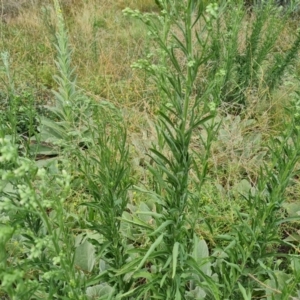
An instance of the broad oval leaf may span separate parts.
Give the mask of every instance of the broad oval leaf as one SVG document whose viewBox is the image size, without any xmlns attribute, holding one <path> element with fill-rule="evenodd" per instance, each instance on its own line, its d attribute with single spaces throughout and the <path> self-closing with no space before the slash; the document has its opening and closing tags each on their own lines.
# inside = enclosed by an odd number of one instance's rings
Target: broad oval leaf
<svg viewBox="0 0 300 300">
<path fill-rule="evenodd" d="M 95 248 L 91 243 L 86 240 L 81 245 L 76 248 L 75 253 L 75 264 L 83 270 L 89 272 L 91 272 L 94 266 L 95 262 Z"/>
</svg>

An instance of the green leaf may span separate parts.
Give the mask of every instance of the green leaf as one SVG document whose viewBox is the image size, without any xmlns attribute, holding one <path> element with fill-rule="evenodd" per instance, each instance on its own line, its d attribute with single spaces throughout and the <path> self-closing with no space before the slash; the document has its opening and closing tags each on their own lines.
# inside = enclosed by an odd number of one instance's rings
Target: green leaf
<svg viewBox="0 0 300 300">
<path fill-rule="evenodd" d="M 300 275 L 300 262 L 299 257 L 293 257 L 291 260 L 291 267 L 295 274 L 297 274 L 298 278 Z"/>
<path fill-rule="evenodd" d="M 170 161 L 168 160 L 166 156 L 165 156 L 155 149 L 153 148 L 148 149 L 152 152 L 159 158 L 163 161 L 165 165 L 169 165 L 170 166 L 172 165 Z"/>
<path fill-rule="evenodd" d="M 238 282 L 238 285 L 241 292 L 243 296 L 244 300 L 251 300 L 251 295 L 249 296 L 246 291 L 244 287 Z"/>
<path fill-rule="evenodd" d="M 236 192 L 241 195 L 245 197 L 247 197 L 248 196 L 250 191 L 252 187 L 248 180 L 244 179 L 239 182 L 233 187 L 233 192 Z"/>
<path fill-rule="evenodd" d="M 209 252 L 208 247 L 205 241 L 206 240 L 201 239 L 201 240 L 197 237 L 195 237 L 194 240 L 194 247 L 193 251 L 192 256 L 195 260 L 200 267 L 201 265 L 201 271 L 202 269 L 203 273 L 210 276 L 211 274 L 211 263 L 209 262 L 205 262 L 208 260 L 209 256 Z"/>
<path fill-rule="evenodd" d="M 67 128 L 68 125 L 67 125 L 63 122 L 56 122 L 49 119 L 45 117 L 42 117 L 41 120 L 40 133 L 40 137 L 43 142 L 51 142 L 56 139 L 67 139 L 67 135 L 68 131 L 71 128 Z"/>
<path fill-rule="evenodd" d="M 282 296 L 281 291 L 283 291 L 285 287 L 287 287 L 288 282 L 291 278 L 291 276 L 287 274 L 283 271 L 275 271 L 274 274 L 276 278 L 269 279 L 265 282 L 266 286 L 265 291 L 267 300 L 281 300 Z"/>
<path fill-rule="evenodd" d="M 86 295 L 91 299 L 99 299 L 99 297 L 107 296 L 111 295 L 114 291 L 114 289 L 106 283 L 101 284 L 97 285 L 90 287 L 89 286 L 86 290 Z"/>
<path fill-rule="evenodd" d="M 141 270 L 141 271 L 136 272 L 136 273 L 131 277 L 135 279 L 140 278 L 144 278 L 150 281 L 152 281 L 153 274 L 149 272 Z"/>
<path fill-rule="evenodd" d="M 152 231 L 153 229 L 150 225 L 135 217 L 134 216 L 132 220 L 128 219 L 122 218 L 122 221 L 130 224 L 136 225 L 136 226 L 144 228 Z M 125 214 L 122 215 L 125 216 Z"/>
<path fill-rule="evenodd" d="M 134 272 L 135 269 L 135 272 L 138 268 L 139 267 L 135 267 L 139 264 L 140 260 L 140 257 L 138 257 L 134 259 L 123 266 L 122 269 L 118 270 L 115 275 L 117 276 Z"/>
<path fill-rule="evenodd" d="M 139 287 L 134 288 L 130 289 L 128 292 L 121 294 L 123 293 L 121 293 L 117 295 L 116 296 L 114 299 L 115 300 L 123 299 L 128 296 L 129 296 L 135 292 Z M 129 298 L 132 299 L 134 298 Z"/>
<path fill-rule="evenodd" d="M 177 260 L 179 247 L 180 244 L 177 242 L 176 241 L 173 247 L 172 256 L 172 270 L 173 268 L 172 274 L 172 278 L 174 278 L 176 273 L 177 264 Z"/>
<path fill-rule="evenodd" d="M 91 272 L 94 266 L 95 262 L 95 249 L 93 245 L 89 242 L 88 241 L 84 241 L 81 245 L 76 248 L 75 253 L 75 259 L 74 263 L 83 270 L 89 272 Z"/>
<path fill-rule="evenodd" d="M 156 219 L 160 219 L 164 217 L 164 216 L 165 215 L 154 212 L 150 211 L 141 211 L 137 210 L 136 213 L 136 214 L 141 215 L 145 215 L 150 216 Z"/>
<path fill-rule="evenodd" d="M 156 239 L 147 252 L 140 263 L 136 269 L 137 270 L 141 268 L 144 264 L 153 251 L 154 251 L 157 246 L 159 246 L 163 239 L 164 235 L 164 233 L 162 234 Z"/>
<path fill-rule="evenodd" d="M 149 236 L 153 236 L 158 233 L 159 233 L 168 226 L 172 224 L 173 224 L 175 223 L 171 220 L 166 220 L 168 221 L 163 222 L 156 230 L 149 235 Z"/>
<path fill-rule="evenodd" d="M 172 260 L 172 256 L 169 256 L 165 263 L 162 267 L 162 270 L 165 270 L 167 268 L 169 268 L 167 267 L 171 264 Z"/>
<path fill-rule="evenodd" d="M 100 273 L 101 273 L 107 270 L 108 269 L 108 265 L 106 263 L 103 259 L 100 259 L 99 265 L 99 269 Z"/>
<path fill-rule="evenodd" d="M 242 271 L 240 267 L 236 264 L 228 262 L 229 261 L 224 260 L 224 264 L 225 263 L 229 266 L 235 269 L 240 273 L 242 273 Z"/>
<path fill-rule="evenodd" d="M 279 225 L 285 223 L 291 222 L 295 222 L 300 220 L 300 216 L 296 217 L 291 217 L 282 219 L 276 222 L 276 225 Z"/>
<path fill-rule="evenodd" d="M 221 240 L 228 241 L 232 241 L 233 239 L 234 238 L 230 235 L 226 234 L 219 234 L 221 235 L 217 235 L 216 238 Z"/>
<path fill-rule="evenodd" d="M 186 295 L 186 299 L 189 300 L 204 300 L 206 296 L 206 294 L 204 290 L 197 286 L 196 288 L 192 290 L 187 292 Z"/>
<path fill-rule="evenodd" d="M 178 288 L 178 286 L 176 292 L 175 296 L 175 300 L 181 300 L 182 299 L 181 294 Z"/>
<path fill-rule="evenodd" d="M 288 237 L 283 240 L 286 242 L 295 242 L 300 243 L 300 234 L 294 233 L 290 233 Z"/>
<path fill-rule="evenodd" d="M 300 202 L 296 202 L 294 203 L 284 203 L 283 206 L 286 210 L 290 218 L 291 217 L 295 217 L 300 216 Z"/>
</svg>

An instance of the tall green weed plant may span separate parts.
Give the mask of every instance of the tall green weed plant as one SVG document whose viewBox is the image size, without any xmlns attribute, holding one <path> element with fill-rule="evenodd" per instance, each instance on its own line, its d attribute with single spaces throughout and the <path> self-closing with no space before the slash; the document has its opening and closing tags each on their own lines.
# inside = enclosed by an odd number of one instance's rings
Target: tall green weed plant
<svg viewBox="0 0 300 300">
<path fill-rule="evenodd" d="M 128 205 L 129 199 L 128 191 L 131 185 L 131 179 L 128 148 L 126 144 L 126 131 L 120 122 L 113 122 L 105 116 L 105 120 L 100 119 L 106 111 L 99 109 L 94 111 L 94 120 L 97 120 L 93 126 L 91 124 L 93 144 L 79 155 L 81 167 L 87 191 L 91 198 L 89 201 L 81 204 L 87 207 L 88 213 L 86 221 L 86 227 L 96 233 L 102 238 L 90 238 L 100 256 L 100 272 L 95 274 L 96 279 L 91 279 L 107 289 L 113 296 L 129 290 L 133 283 L 124 281 L 123 277 L 116 272 L 123 267 L 128 257 L 128 240 L 121 231 L 121 218 Z"/>
<path fill-rule="evenodd" d="M 159 1 L 162 8 L 161 15 L 151 14 L 141 14 L 137 11 L 126 9 L 124 13 L 138 18 L 147 25 L 150 37 L 157 51 L 148 54 L 148 59 L 138 61 L 132 67 L 144 69 L 150 74 L 161 92 L 162 104 L 157 121 L 157 130 L 158 142 L 151 150 L 151 157 L 154 162 L 153 166 L 149 165 L 148 169 L 153 177 L 154 187 L 152 191 L 143 191 L 153 199 L 154 211 L 137 212 L 151 217 L 153 221 L 153 226 L 147 226 L 140 220 L 124 220 L 139 227 L 148 238 L 146 248 L 136 249 L 138 256 L 122 269 L 122 273 L 132 272 L 132 276 L 146 280 L 145 284 L 136 288 L 134 292 L 136 299 L 145 299 L 154 297 L 158 299 L 200 299 L 206 295 L 215 299 L 220 299 L 217 284 L 213 279 L 207 253 L 207 247 L 205 242 L 200 240 L 195 233 L 195 229 L 199 216 L 199 199 L 193 196 L 190 189 L 191 181 L 190 170 L 197 169 L 199 190 L 204 183 L 207 170 L 207 160 L 211 144 L 218 126 L 212 119 L 215 113 L 215 106 L 219 99 L 206 100 L 211 96 L 215 81 L 199 94 L 196 88 L 196 84 L 201 68 L 209 58 L 208 54 L 199 51 L 198 44 L 194 43 L 195 31 L 199 20 L 203 18 L 205 12 L 196 1 L 191 0 L 186 3 L 180 3 L 173 1 Z M 191 148 L 191 140 L 200 128 L 206 132 L 207 136 L 200 141 L 203 151 L 201 155 L 193 152 Z M 197 36 L 199 42 L 203 48 L 208 47 L 207 41 L 203 41 Z M 203 163 L 200 169 L 196 163 L 196 158 L 200 159 Z M 211 18 L 216 17 L 216 11 L 212 7 Z M 159 56 L 158 63 L 153 63 L 151 59 Z"/>
<path fill-rule="evenodd" d="M 230 12 L 231 5 L 220 8 L 215 2 L 205 6 L 196 1 L 189 0 L 185 3 L 163 0 L 158 2 L 162 9 L 161 14 L 144 14 L 126 8 L 124 13 L 141 20 L 147 27 L 154 46 L 147 59 L 138 61 L 133 67 L 146 70 L 152 77 L 161 92 L 162 104 L 157 121 L 157 143 L 151 150 L 153 163 L 147 167 L 153 177 L 153 190 L 137 189 L 150 197 L 153 208 L 136 210 L 136 217 L 127 217 L 124 221 L 136 226 L 148 238 L 144 248 L 136 249 L 137 257 L 121 270 L 121 274 L 130 273 L 135 278 L 140 278 L 144 283 L 131 292 L 138 299 L 147 299 L 153 297 L 157 299 L 248 299 L 265 296 L 269 299 L 281 297 L 287 299 L 299 293 L 299 256 L 285 255 L 287 265 L 291 264 L 291 271 L 282 272 L 273 262 L 280 263 L 276 250 L 283 242 L 278 231 L 278 225 L 290 221 L 280 213 L 285 199 L 285 192 L 294 173 L 295 164 L 299 161 L 299 133 L 294 124 L 287 123 L 286 131 L 270 145 L 270 157 L 271 163 L 262 168 L 256 186 L 250 189 L 244 196 L 247 211 L 237 211 L 238 222 L 227 235 L 217 237 L 218 242 L 214 252 L 210 256 L 207 244 L 196 235 L 196 225 L 205 220 L 201 215 L 200 200 L 191 189 L 194 183 L 200 196 L 208 170 L 209 151 L 219 125 L 214 119 L 217 105 L 226 100 L 229 94 L 223 90 L 231 80 L 234 92 L 233 102 L 245 105 L 245 92 L 265 79 L 259 70 L 265 62 L 269 62 L 271 50 L 282 29 L 276 26 L 279 11 L 268 3 L 258 11 L 249 35 L 249 30 L 246 36 L 247 46 L 244 54 L 240 54 L 238 38 L 245 15 L 240 6 Z M 198 136 L 200 152 L 193 151 L 190 138 Z M 295 46 L 288 51 L 285 69 L 297 52 Z M 151 226 L 143 221 L 143 214 L 151 217 Z M 269 78 L 267 85 L 270 91 L 274 88 L 274 81 Z M 231 23 L 224 28 L 223 21 L 227 14 Z M 197 174 L 197 180 L 193 181 L 190 175 L 192 170 Z M 270 28 L 263 32 L 267 22 Z M 276 17 L 270 16 L 272 10 Z"/>
<path fill-rule="evenodd" d="M 45 154 L 61 154 L 61 150 L 66 156 L 73 156 L 72 151 L 85 144 L 88 138 L 88 128 L 84 125 L 85 121 L 91 117 L 89 106 L 91 103 L 90 99 L 83 94 L 77 87 L 76 80 L 75 69 L 72 65 L 72 50 L 69 42 L 68 33 L 60 5 L 58 0 L 54 0 L 54 6 L 57 19 L 57 28 L 54 45 L 57 51 L 57 55 L 55 63 L 57 68 L 58 73 L 53 76 L 57 84 L 57 90 L 54 90 L 53 93 L 55 100 L 54 106 L 48 106 L 44 107 L 48 110 L 48 116 L 41 117 L 40 134 L 43 143 L 42 147 L 38 146 L 34 151 Z"/>
<path fill-rule="evenodd" d="M 7 138 L 0 138 L 1 164 L 1 185 L 0 189 L 1 247 L 1 281 L 0 292 L 3 297 L 7 296 L 11 299 L 81 299 L 82 290 L 77 290 L 81 283 L 81 275 L 74 270 L 74 238 L 66 224 L 68 214 L 64 208 L 64 202 L 70 192 L 70 177 L 65 170 L 58 171 L 42 168 L 38 169 L 34 161 L 19 156 L 15 145 Z M 55 187 L 55 194 L 51 187 Z"/>
</svg>

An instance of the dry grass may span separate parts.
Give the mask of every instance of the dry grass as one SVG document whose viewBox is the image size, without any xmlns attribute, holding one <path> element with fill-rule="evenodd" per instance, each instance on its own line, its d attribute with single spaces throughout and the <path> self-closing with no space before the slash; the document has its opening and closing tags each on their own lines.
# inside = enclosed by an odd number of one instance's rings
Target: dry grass
<svg viewBox="0 0 300 300">
<path fill-rule="evenodd" d="M 127 7 L 129 7 L 133 9 L 138 9 L 141 11 L 146 12 L 153 11 L 157 11 L 158 8 L 154 0 L 117 0 L 116 3 L 117 7 L 121 9 L 123 9 Z"/>
<path fill-rule="evenodd" d="M 130 66 L 133 62 L 144 54 L 145 40 L 145 30 L 142 25 L 126 18 L 122 14 L 120 2 L 102 1 L 90 1 L 77 1 L 63 1 L 73 51 L 73 64 L 77 66 L 78 83 L 81 87 L 96 95 L 106 98 L 118 103 L 125 103 L 129 105 L 139 100 L 143 101 L 142 97 L 152 93 L 145 84 L 145 75 L 134 72 Z M 52 48 L 53 32 L 45 22 L 45 18 L 42 13 L 40 5 L 23 6 L 19 5 L 18 14 L 13 16 L 6 24 L 2 24 L 2 37 L 0 41 L 1 48 L 7 50 L 11 55 L 14 71 L 19 75 L 14 79 L 21 84 L 25 82 L 30 86 L 44 86 L 48 88 L 55 88 L 52 78 L 54 71 L 53 59 L 56 51 Z M 146 3 L 141 1 L 130 1 L 123 4 L 146 9 Z M 50 24 L 54 25 L 53 8 L 47 5 Z M 42 3 L 47 4 L 47 0 Z"/>
</svg>

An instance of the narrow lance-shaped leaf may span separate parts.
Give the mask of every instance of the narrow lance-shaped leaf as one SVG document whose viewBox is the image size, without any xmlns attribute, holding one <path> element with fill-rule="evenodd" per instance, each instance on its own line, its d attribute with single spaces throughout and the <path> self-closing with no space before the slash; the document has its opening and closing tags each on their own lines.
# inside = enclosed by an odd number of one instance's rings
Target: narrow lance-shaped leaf
<svg viewBox="0 0 300 300">
<path fill-rule="evenodd" d="M 172 278 L 174 278 L 176 273 L 177 263 L 178 254 L 179 246 L 180 245 L 177 241 L 174 245 L 172 253 L 172 270 L 173 268 L 172 274 Z"/>
<path fill-rule="evenodd" d="M 154 253 L 155 248 L 159 246 L 163 240 L 163 238 L 165 234 L 166 233 L 162 233 L 154 242 L 149 249 L 140 263 L 136 269 L 137 270 L 141 268 L 144 264 L 148 258 L 152 253 L 153 251 Z"/>
</svg>

